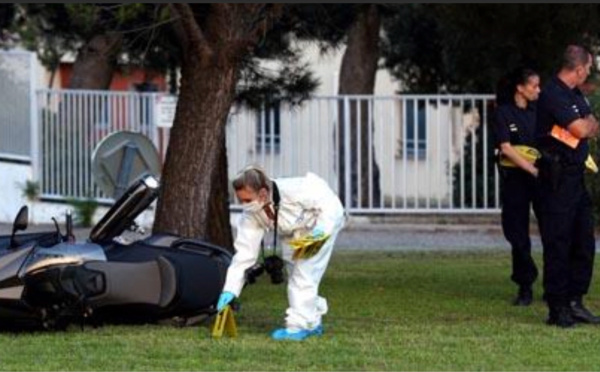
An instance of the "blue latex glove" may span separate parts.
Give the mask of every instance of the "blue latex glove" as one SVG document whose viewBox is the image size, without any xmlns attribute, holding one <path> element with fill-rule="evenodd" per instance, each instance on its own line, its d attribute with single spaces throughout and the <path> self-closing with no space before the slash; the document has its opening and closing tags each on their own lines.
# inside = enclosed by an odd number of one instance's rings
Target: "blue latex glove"
<svg viewBox="0 0 600 372">
<path fill-rule="evenodd" d="M 320 226 L 316 226 L 311 232 L 311 236 L 313 239 L 317 239 L 322 238 L 325 234 L 325 233 L 324 229 Z"/>
<path fill-rule="evenodd" d="M 219 298 L 217 305 L 217 311 L 221 312 L 221 310 L 235 299 L 235 295 L 233 293 L 225 291 L 226 292 L 222 292 Z"/>
</svg>

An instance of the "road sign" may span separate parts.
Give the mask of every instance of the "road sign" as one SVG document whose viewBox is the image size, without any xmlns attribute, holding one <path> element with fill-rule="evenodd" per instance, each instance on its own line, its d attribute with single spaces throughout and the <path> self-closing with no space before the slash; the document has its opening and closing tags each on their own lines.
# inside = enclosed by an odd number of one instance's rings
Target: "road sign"
<svg viewBox="0 0 600 372">
<path fill-rule="evenodd" d="M 160 95 L 156 95 L 155 107 L 155 111 L 156 125 L 159 127 L 169 128 L 173 125 L 177 103 L 177 96 L 171 95 L 162 95 L 158 94 Z"/>
</svg>

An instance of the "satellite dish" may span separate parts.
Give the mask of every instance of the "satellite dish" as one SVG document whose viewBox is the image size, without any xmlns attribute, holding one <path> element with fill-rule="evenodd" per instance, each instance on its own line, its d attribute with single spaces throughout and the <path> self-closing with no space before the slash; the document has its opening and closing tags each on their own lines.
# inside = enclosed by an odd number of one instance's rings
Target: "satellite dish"
<svg viewBox="0 0 600 372">
<path fill-rule="evenodd" d="M 139 133 L 124 131 L 119 131 L 111 134 L 100 141 L 92 153 L 92 171 L 96 183 L 103 193 L 116 199 L 120 197 L 130 185 L 142 177 L 149 175 L 159 178 L 161 162 L 157 151 L 150 139 Z"/>
</svg>

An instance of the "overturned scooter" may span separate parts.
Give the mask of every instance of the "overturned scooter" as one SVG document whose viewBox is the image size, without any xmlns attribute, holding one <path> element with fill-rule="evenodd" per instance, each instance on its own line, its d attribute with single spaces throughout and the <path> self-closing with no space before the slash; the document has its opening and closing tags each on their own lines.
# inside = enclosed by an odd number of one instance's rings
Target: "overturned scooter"
<svg viewBox="0 0 600 372">
<path fill-rule="evenodd" d="M 25 234 L 18 232 L 27 228 L 27 207 L 22 208 L 16 219 L 11 236 L 0 236 L 0 328 L 42 327 L 48 329 L 63 329 L 72 322 L 89 322 L 95 324 L 103 322 L 135 323 L 150 322 L 172 318 L 184 319 L 214 313 L 214 307 L 223 286 L 227 268 L 231 261 L 231 253 L 222 248 L 197 239 L 187 239 L 167 234 L 153 235 L 129 244 L 120 243 L 117 239 L 158 196 L 158 182 L 153 176 L 145 176 L 129 187 L 92 230 L 89 239 L 83 243 L 73 243 L 69 237 L 71 227 L 67 222 L 67 234 L 62 235 L 57 223 L 55 231 Z"/>
</svg>

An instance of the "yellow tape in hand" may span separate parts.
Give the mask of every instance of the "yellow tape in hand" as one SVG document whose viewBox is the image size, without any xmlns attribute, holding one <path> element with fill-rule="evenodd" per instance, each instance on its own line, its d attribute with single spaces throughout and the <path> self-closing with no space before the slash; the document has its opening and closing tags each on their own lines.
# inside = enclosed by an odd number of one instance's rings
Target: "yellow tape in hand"
<svg viewBox="0 0 600 372">
<path fill-rule="evenodd" d="M 290 241 L 289 243 L 291 247 L 294 251 L 292 258 L 295 260 L 300 259 L 306 259 L 315 256 L 320 250 L 327 240 L 329 239 L 330 235 L 327 234 L 319 238 L 314 238 L 310 236 L 295 239 Z"/>
<path fill-rule="evenodd" d="M 527 161 L 533 163 L 542 156 L 540 152 L 536 149 L 532 147 L 524 145 L 513 145 L 513 147 L 517 153 Z M 510 167 L 518 167 L 515 163 L 507 157 L 501 154 L 500 163 L 501 166 Z"/>
<path fill-rule="evenodd" d="M 591 155 L 588 155 L 587 160 L 586 158 L 585 164 L 586 170 L 592 173 L 598 173 L 599 170 L 597 165 Z"/>
</svg>

